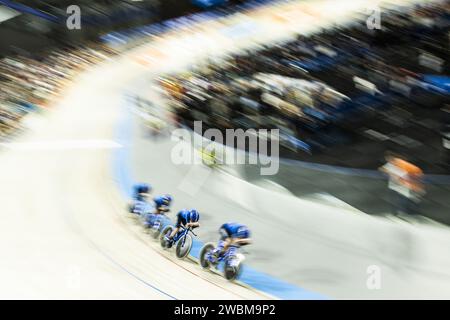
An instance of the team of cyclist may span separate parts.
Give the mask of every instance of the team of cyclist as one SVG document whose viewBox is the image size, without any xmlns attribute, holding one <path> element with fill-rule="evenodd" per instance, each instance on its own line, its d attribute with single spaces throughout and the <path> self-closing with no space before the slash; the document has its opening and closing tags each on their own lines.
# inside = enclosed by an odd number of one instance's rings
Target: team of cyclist
<svg viewBox="0 0 450 320">
<path fill-rule="evenodd" d="M 154 198 L 152 202 L 149 201 L 150 195 L 152 191 L 152 187 L 146 183 L 141 183 L 134 186 L 133 193 L 133 203 L 130 211 L 143 217 L 145 227 L 151 227 L 154 222 L 159 218 L 166 215 L 170 210 L 173 199 L 171 195 L 161 195 Z M 251 243 L 250 231 L 246 225 L 234 222 L 227 222 L 220 226 L 219 231 L 220 235 L 220 239 L 213 253 L 217 258 L 226 252 L 230 254 L 234 253 L 238 247 Z M 173 240 L 182 227 L 194 229 L 199 227 L 200 213 L 195 209 L 182 209 L 177 214 L 175 227 L 170 235 L 164 236 L 170 248 L 173 244 Z"/>
</svg>

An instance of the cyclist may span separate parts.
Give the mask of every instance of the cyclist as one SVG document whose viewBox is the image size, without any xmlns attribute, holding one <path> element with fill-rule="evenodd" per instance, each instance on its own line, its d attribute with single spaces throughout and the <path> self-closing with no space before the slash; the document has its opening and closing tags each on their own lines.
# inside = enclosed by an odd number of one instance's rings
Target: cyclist
<svg viewBox="0 0 450 320">
<path fill-rule="evenodd" d="M 236 252 L 239 247 L 241 246 L 250 244 L 252 241 L 250 237 L 250 232 L 249 228 L 245 225 L 238 223 L 232 222 L 228 222 L 230 223 L 225 223 L 220 227 L 219 232 L 221 236 L 217 246 L 213 252 L 212 252 L 214 257 L 217 258 L 228 252 L 228 256 L 233 256 Z"/>
<path fill-rule="evenodd" d="M 205 148 L 201 148 L 201 154 L 203 163 L 208 166 L 211 167 L 215 166 L 217 164 L 216 153 L 215 149 L 210 150 L 212 151 L 207 151 L 207 149 Z"/>
<path fill-rule="evenodd" d="M 137 201 L 146 201 L 152 190 L 152 187 L 148 184 L 142 183 L 138 183 L 140 184 L 136 184 L 133 188 L 133 199 Z"/>
<path fill-rule="evenodd" d="M 149 203 L 148 203 L 147 199 L 151 192 L 152 188 L 150 185 L 144 183 L 140 183 L 133 186 L 132 202 L 129 208 L 130 212 L 140 215 L 143 214 L 148 213 L 153 211 L 153 206 Z"/>
<path fill-rule="evenodd" d="M 154 198 L 155 208 L 155 214 L 163 214 L 170 211 L 171 201 L 172 203 L 173 198 L 169 195 L 166 194 L 166 195 L 159 196 Z"/>
<path fill-rule="evenodd" d="M 173 239 L 175 236 L 179 231 L 181 227 L 187 228 L 191 228 L 193 229 L 199 227 L 199 220 L 200 216 L 197 210 L 193 209 L 190 210 L 184 209 L 180 211 L 179 211 L 177 215 L 177 221 L 174 229 L 170 235 L 169 236 L 165 236 L 165 240 L 167 241 L 167 246 L 168 248 L 172 247 L 173 243 Z"/>
<path fill-rule="evenodd" d="M 149 227 L 153 226 L 154 223 L 157 219 L 162 217 L 165 213 L 170 211 L 170 206 L 173 199 L 170 195 L 163 195 L 161 196 L 156 197 L 153 199 L 154 203 L 154 211 L 146 215 L 146 216 L 144 220 L 144 226 Z"/>
</svg>

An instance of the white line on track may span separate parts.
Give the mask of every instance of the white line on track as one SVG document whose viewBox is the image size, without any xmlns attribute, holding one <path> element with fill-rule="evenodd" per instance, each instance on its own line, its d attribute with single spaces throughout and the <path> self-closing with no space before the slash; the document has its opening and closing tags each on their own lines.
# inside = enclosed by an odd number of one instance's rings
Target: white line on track
<svg viewBox="0 0 450 320">
<path fill-rule="evenodd" d="M 59 140 L 39 141 L 19 143 L 0 143 L 0 146 L 15 150 L 31 151 L 36 150 L 64 150 L 87 149 L 112 149 L 124 147 L 122 145 L 116 142 L 111 140 L 97 139 L 89 139 L 87 140 Z"/>
</svg>

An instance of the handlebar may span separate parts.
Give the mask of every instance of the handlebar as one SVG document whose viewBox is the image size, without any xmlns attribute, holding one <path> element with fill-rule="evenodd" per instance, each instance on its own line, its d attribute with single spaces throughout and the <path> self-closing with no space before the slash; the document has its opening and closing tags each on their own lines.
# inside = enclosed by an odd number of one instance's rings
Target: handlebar
<svg viewBox="0 0 450 320">
<path fill-rule="evenodd" d="M 183 226 L 181 226 L 182 229 L 188 231 L 186 232 L 190 232 L 195 236 L 197 236 L 193 231 L 191 227 L 187 228 L 186 228 Z"/>
</svg>

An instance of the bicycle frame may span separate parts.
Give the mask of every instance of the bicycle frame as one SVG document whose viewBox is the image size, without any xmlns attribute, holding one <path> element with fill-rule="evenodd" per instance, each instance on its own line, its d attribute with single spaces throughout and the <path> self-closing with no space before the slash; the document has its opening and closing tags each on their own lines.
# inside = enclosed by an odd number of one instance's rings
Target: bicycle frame
<svg viewBox="0 0 450 320">
<path fill-rule="evenodd" d="M 177 233 L 174 238 L 173 241 L 175 244 L 178 240 L 182 239 L 183 243 L 182 244 L 184 247 L 184 242 L 186 238 L 186 235 L 190 232 L 195 236 L 197 236 L 192 230 L 191 228 L 186 228 L 182 226 L 181 225 L 182 230 Z"/>
</svg>

